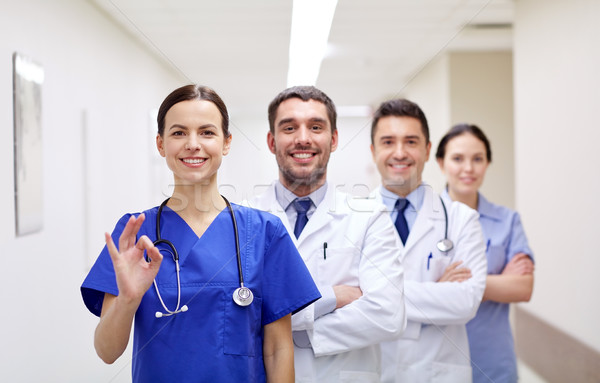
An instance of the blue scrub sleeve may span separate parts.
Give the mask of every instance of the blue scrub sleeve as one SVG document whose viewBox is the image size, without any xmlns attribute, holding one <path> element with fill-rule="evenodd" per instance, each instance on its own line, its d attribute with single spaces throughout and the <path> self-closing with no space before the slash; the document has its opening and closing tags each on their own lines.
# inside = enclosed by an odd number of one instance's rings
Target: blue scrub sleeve
<svg viewBox="0 0 600 383">
<path fill-rule="evenodd" d="M 265 250 L 263 292 L 262 326 L 271 323 L 287 315 L 301 310 L 321 297 L 320 293 L 311 276 L 305 264 L 283 224 L 279 220 L 267 222 L 267 233 L 268 243 Z"/>
<path fill-rule="evenodd" d="M 528 242 L 520 217 L 519 213 L 515 212 L 512 218 L 511 229 L 511 235 L 508 246 L 508 250 L 509 262 L 517 253 L 523 253 L 528 254 L 532 261 L 535 262 L 534 260 L 533 253 L 529 246 Z"/>
<path fill-rule="evenodd" d="M 82 297 L 86 306 L 90 312 L 99 317 L 101 313 L 104 296 L 107 293 L 117 296 L 118 290 L 114 268 L 106 244 L 84 281 L 81 287 L 81 291 Z M 114 242 L 118 246 L 120 236 L 124 228 L 132 214 L 126 214 L 117 223 L 111 235 Z"/>
</svg>

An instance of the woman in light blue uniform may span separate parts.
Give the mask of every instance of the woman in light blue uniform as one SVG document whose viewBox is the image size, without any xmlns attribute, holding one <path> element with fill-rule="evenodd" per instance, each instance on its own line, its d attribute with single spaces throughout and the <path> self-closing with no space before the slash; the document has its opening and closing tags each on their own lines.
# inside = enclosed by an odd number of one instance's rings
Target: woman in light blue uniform
<svg viewBox="0 0 600 383">
<path fill-rule="evenodd" d="M 256 382 L 275 381 L 292 382 L 294 378 L 291 315 L 321 296 L 281 221 L 271 214 L 229 203 L 217 191 L 217 173 L 224 155 L 228 154 L 231 142 L 226 106 L 211 88 L 189 85 L 173 91 L 159 108 L 157 148 L 174 174 L 175 188 L 172 196 L 162 205 L 137 214 L 127 214 L 120 219 L 111 235 L 105 234 L 107 243 L 81 287 L 84 302 L 90 311 L 101 318 L 95 333 L 94 344 L 98 354 L 106 363 L 112 363 L 124 353 L 134 322 L 132 375 L 134 382 L 216 382 L 233 381 Z M 250 290 L 253 299 L 234 297 L 239 288 Z M 177 252 L 178 264 L 173 256 Z"/>
<path fill-rule="evenodd" d="M 447 180 L 447 188 L 442 195 L 446 198 L 462 202 L 479 212 L 483 232 L 486 243 L 486 252 L 488 263 L 488 275 L 483 299 L 476 316 L 467 325 L 473 372 L 473 382 L 516 382 L 518 378 L 513 339 L 509 322 L 509 303 L 529 301 L 533 288 L 533 254 L 528 244 L 518 212 L 489 202 L 479 191 L 488 166 L 491 162 L 491 148 L 488 140 L 482 131 L 476 125 L 460 124 L 455 126 L 442 138 L 436 153 L 438 163 Z"/>
</svg>

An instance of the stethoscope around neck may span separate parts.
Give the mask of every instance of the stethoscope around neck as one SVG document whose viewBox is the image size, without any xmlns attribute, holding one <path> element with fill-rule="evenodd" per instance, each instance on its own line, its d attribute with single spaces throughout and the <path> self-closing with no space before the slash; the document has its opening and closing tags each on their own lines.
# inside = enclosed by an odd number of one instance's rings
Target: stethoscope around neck
<svg viewBox="0 0 600 383">
<path fill-rule="evenodd" d="M 153 282 L 158 298 L 165 311 L 164 313 L 159 311 L 155 313 L 156 318 L 165 317 L 188 311 L 188 306 L 184 305 L 180 307 L 181 299 L 180 267 L 179 262 L 179 255 L 173 243 L 168 240 L 161 238 L 160 231 L 160 220 L 163 208 L 171 198 L 167 198 L 159 207 L 156 220 L 156 239 L 153 243 L 154 247 L 161 244 L 167 245 L 167 249 L 162 249 L 171 255 L 175 263 L 177 280 L 177 305 L 174 311 L 169 310 L 163 300 L 160 293 L 155 278 Z M 232 220 L 234 230 L 239 281 L 240 286 L 233 292 L 233 301 L 241 307 L 250 305 L 253 301 L 253 294 L 251 290 L 244 285 L 240 251 L 238 230 L 235 215 L 232 206 L 225 197 L 221 196 L 224 200 L 230 213 Z"/>
</svg>

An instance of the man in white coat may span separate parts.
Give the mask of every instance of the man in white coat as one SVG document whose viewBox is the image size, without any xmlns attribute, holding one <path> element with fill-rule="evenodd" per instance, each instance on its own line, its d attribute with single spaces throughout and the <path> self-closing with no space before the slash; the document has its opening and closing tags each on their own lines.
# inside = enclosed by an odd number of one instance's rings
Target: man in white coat
<svg viewBox="0 0 600 383">
<path fill-rule="evenodd" d="M 382 343 L 382 381 L 387 382 L 471 382 L 472 378 L 468 341 L 465 325 L 476 313 L 484 292 L 487 268 L 484 242 L 477 212 L 458 202 L 444 201 L 430 187 L 422 182 L 422 172 L 430 152 L 429 130 L 426 118 L 419 106 L 405 98 L 383 102 L 373 117 L 371 135 L 371 151 L 383 183 L 374 194 L 375 199 L 384 203 L 391 216 L 403 244 L 403 264 L 405 268 L 405 298 L 408 323 L 402 338 Z"/>
<path fill-rule="evenodd" d="M 268 110 L 270 129 L 267 135 L 268 148 L 275 154 L 279 170 L 279 179 L 263 194 L 250 202 L 250 206 L 268 211 L 279 216 L 293 238 L 323 298 L 292 316 L 296 382 L 380 382 L 380 342 L 400 335 L 406 324 L 403 294 L 403 270 L 400 254 L 400 243 L 383 205 L 365 200 L 353 200 L 326 183 L 327 166 L 331 151 L 335 151 L 338 141 L 335 106 L 329 97 L 315 87 L 305 86 L 286 89 L 271 102 Z"/>
</svg>

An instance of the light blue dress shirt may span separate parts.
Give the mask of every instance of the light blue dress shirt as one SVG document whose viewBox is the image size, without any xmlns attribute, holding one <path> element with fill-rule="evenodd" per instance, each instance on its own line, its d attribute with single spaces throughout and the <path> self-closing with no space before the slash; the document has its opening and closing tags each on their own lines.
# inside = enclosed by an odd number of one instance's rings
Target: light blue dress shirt
<svg viewBox="0 0 600 383">
<path fill-rule="evenodd" d="M 475 317 L 466 325 L 471 353 L 471 362 L 473 370 L 473 383 L 487 383 L 491 381 L 498 383 L 511 382 L 517 382 L 518 378 L 513 339 L 509 321 L 509 304 L 490 301 L 486 301 L 481 304 Z M 500 274 L 508 262 L 518 253 L 528 254 L 533 261 L 533 253 L 530 248 L 518 213 L 505 207 L 491 203 L 483 195 L 478 194 L 478 211 L 486 245 L 486 255 L 488 263 L 488 274 Z M 442 194 L 444 199 L 451 200 L 446 189 Z"/>
<path fill-rule="evenodd" d="M 405 197 L 409 201 L 409 206 L 404 211 L 404 215 L 408 225 L 409 229 L 411 229 L 423 204 L 424 192 L 424 188 L 431 186 L 424 184 L 422 184 Z M 398 212 L 395 208 L 396 201 L 401 197 L 385 188 L 384 186 L 380 186 L 380 193 L 382 197 L 383 204 L 385 205 L 387 212 L 389 210 L 392 221 L 395 222 Z"/>
</svg>

